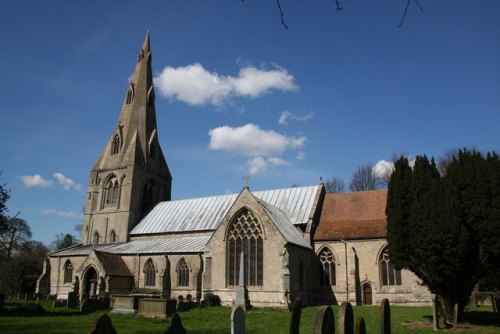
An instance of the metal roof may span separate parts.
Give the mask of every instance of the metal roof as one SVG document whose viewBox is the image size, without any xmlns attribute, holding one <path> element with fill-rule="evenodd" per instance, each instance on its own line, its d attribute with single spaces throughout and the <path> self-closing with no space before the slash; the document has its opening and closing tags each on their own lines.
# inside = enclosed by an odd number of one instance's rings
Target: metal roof
<svg viewBox="0 0 500 334">
<path fill-rule="evenodd" d="M 201 253 L 211 236 L 177 237 L 173 236 L 169 238 L 151 239 L 144 239 L 134 240 L 127 242 L 120 243 L 80 245 L 62 250 L 51 254 L 52 257 L 61 256 L 85 256 L 91 253 L 92 250 L 124 255 L 143 254 L 187 253 Z"/>
<path fill-rule="evenodd" d="M 155 234 L 173 232 L 206 231 L 215 230 L 237 198 L 238 194 L 226 195 L 198 198 L 170 201 L 162 202 L 156 205 L 150 213 L 137 225 L 131 230 L 130 235 L 134 235 Z M 283 211 L 292 224 L 303 224 L 307 223 L 312 213 L 316 196 L 320 190 L 320 186 L 305 186 L 253 192 L 254 196 Z"/>
</svg>

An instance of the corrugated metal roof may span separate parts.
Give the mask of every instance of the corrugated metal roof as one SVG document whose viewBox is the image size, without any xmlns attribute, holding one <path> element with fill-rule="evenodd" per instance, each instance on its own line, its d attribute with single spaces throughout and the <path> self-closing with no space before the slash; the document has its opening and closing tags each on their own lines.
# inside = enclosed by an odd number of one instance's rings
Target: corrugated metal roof
<svg viewBox="0 0 500 334">
<path fill-rule="evenodd" d="M 159 234 L 159 233 L 215 230 L 236 199 L 238 194 L 225 195 L 199 198 L 171 201 L 162 202 L 156 205 L 154 209 L 130 232 L 130 235 Z M 254 196 L 283 211 L 284 213 L 293 224 L 304 224 L 308 222 L 309 218 L 312 214 L 313 206 L 320 186 L 306 186 L 253 192 Z"/>
<path fill-rule="evenodd" d="M 89 254 L 93 250 L 123 255 L 130 254 L 155 254 L 178 253 L 197 253 L 202 252 L 210 237 L 211 236 L 196 236 L 194 237 L 176 237 L 156 239 L 142 239 L 121 243 L 86 245 L 81 245 L 67 249 L 51 254 L 51 256 L 84 256 Z"/>
</svg>

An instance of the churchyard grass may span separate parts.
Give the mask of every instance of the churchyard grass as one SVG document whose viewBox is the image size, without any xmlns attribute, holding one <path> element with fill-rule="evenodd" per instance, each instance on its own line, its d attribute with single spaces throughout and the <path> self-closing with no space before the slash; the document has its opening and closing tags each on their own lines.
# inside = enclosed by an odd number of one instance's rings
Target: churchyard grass
<svg viewBox="0 0 500 334">
<path fill-rule="evenodd" d="M 4 334 L 13 333 L 89 333 L 95 324 L 98 317 L 105 313 L 101 311 L 88 314 L 81 314 L 76 310 L 69 310 L 65 307 L 57 308 L 52 307 L 53 301 L 42 300 L 41 304 L 47 312 L 43 315 L 22 315 L 16 314 L 11 310 L 23 302 L 10 301 L 6 301 L 4 313 L 0 315 L 0 333 Z M 230 333 L 230 321 L 231 309 L 226 307 L 195 309 L 180 313 L 182 322 L 188 333 L 197 334 L 219 334 Z M 391 306 L 392 333 L 436 333 L 432 330 L 431 319 L 431 307 L 415 307 Z M 269 333 L 273 334 L 288 333 L 291 313 L 285 310 L 256 308 L 246 313 L 246 333 Z M 113 324 L 118 334 L 133 333 L 163 333 L 169 325 L 168 320 L 147 318 L 130 315 L 110 314 Z M 494 324 L 495 319 L 490 306 L 485 306 L 471 309 L 474 322 L 462 331 L 449 330 L 441 331 L 449 333 L 457 332 L 464 333 L 498 333 L 499 327 Z M 380 308 L 376 306 L 354 306 L 354 317 L 364 317 L 368 333 L 380 333 L 379 324 Z M 300 333 L 313 333 L 315 317 L 318 307 L 307 307 L 302 310 Z M 334 305 L 335 321 L 337 321 L 339 307 Z"/>
</svg>

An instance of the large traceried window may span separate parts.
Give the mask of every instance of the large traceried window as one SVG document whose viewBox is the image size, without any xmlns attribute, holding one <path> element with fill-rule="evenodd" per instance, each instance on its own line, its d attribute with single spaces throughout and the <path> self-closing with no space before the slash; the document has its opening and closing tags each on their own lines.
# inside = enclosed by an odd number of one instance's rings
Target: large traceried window
<svg viewBox="0 0 500 334">
<path fill-rule="evenodd" d="M 145 264 L 144 267 L 144 285 L 147 286 L 155 286 L 156 276 L 156 271 L 155 266 L 152 260 L 153 259 L 148 259 Z"/>
<path fill-rule="evenodd" d="M 244 268 L 245 282 L 247 286 L 263 286 L 263 233 L 261 225 L 251 211 L 247 210 L 243 210 L 231 223 L 228 230 L 226 257 L 227 261 L 226 266 L 226 277 L 227 285 L 231 286 L 238 285 L 239 280 L 240 262 L 240 254 L 244 252 Z"/>
<path fill-rule="evenodd" d="M 326 247 L 321 250 L 319 254 L 320 264 L 320 286 L 336 286 L 336 265 L 334 257 L 332 251 Z"/>
<path fill-rule="evenodd" d="M 380 257 L 379 261 L 379 265 L 380 275 L 382 286 L 388 286 L 401 285 L 401 271 L 394 268 L 394 265 L 390 262 L 389 253 L 387 248 L 385 248 Z"/>
<path fill-rule="evenodd" d="M 70 283 L 72 282 L 73 272 L 73 268 L 72 263 L 68 260 L 67 260 L 64 265 L 63 271 L 64 269 L 64 275 L 63 282 L 66 283 Z"/>
<path fill-rule="evenodd" d="M 104 189 L 104 206 L 107 207 L 116 207 L 118 204 L 120 193 L 120 186 L 117 178 L 115 177 L 111 177 L 107 182 Z"/>
<path fill-rule="evenodd" d="M 187 262 L 184 258 L 181 258 L 177 266 L 177 285 L 180 287 L 185 287 L 189 286 L 189 266 Z"/>
</svg>

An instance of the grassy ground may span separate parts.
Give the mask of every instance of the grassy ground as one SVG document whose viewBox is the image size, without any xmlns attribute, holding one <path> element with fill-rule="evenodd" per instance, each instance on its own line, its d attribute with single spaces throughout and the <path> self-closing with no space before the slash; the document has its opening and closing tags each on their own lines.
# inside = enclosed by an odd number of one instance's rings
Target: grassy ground
<svg viewBox="0 0 500 334">
<path fill-rule="evenodd" d="M 0 333 L 52 333 L 56 334 L 69 333 L 89 333 L 93 328 L 97 319 L 106 312 L 96 312 L 84 315 L 75 310 L 69 310 L 65 308 L 52 308 L 52 302 L 43 300 L 41 304 L 47 312 L 43 315 L 23 315 L 16 313 L 13 309 L 21 303 L 7 300 L 4 311 L 0 316 Z M 230 333 L 230 308 L 220 307 L 216 308 L 195 309 L 180 314 L 183 323 L 188 333 L 199 334 L 216 334 Z M 391 306 L 392 333 L 435 333 L 432 329 L 430 307 L 405 307 Z M 255 309 L 246 313 L 246 323 L 247 333 L 270 333 L 275 334 L 288 333 L 289 329 L 290 313 L 284 310 L 270 309 Z M 169 326 L 168 320 L 153 319 L 127 315 L 109 314 L 115 328 L 119 334 L 132 333 L 163 333 Z M 468 313 L 469 323 L 462 325 L 456 329 L 441 331 L 449 333 L 496 333 L 500 332 L 498 320 L 491 311 L 491 307 L 483 307 Z M 380 308 L 375 306 L 365 307 L 354 307 L 354 317 L 364 317 L 368 333 L 379 333 L 379 318 Z M 307 307 L 302 310 L 300 333 L 313 333 L 317 307 Z M 336 318 L 338 314 L 338 306 L 333 306 Z"/>
</svg>

